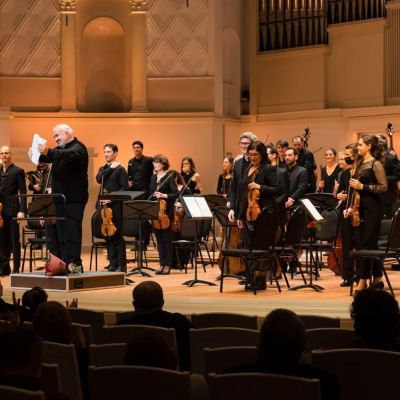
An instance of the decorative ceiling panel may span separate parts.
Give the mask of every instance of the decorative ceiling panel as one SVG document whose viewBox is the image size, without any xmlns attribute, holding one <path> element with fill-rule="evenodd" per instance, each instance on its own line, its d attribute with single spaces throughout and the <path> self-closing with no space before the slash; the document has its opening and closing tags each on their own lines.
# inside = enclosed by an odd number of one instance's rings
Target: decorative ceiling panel
<svg viewBox="0 0 400 400">
<path fill-rule="evenodd" d="M 48 77 L 60 76 L 60 33 L 59 0 L 0 0 L 0 76 L 15 76 Z"/>
<path fill-rule="evenodd" d="M 148 43 L 148 76 L 206 76 L 208 72 L 208 0 L 191 0 L 188 8 L 185 0 L 148 0 L 148 21 L 147 25 Z"/>
</svg>

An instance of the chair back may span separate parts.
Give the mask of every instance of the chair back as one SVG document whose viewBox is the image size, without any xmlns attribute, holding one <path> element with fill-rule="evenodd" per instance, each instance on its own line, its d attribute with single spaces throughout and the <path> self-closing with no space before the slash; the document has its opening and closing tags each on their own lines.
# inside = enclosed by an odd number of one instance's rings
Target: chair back
<svg viewBox="0 0 400 400">
<path fill-rule="evenodd" d="M 394 400 L 399 398 L 398 389 L 398 367 L 400 364 L 400 353 L 396 352 L 366 349 L 341 349 L 337 350 L 332 350 L 312 352 L 312 364 L 334 374 L 338 379 L 340 387 L 341 400 L 352 400 L 356 399 L 371 400 L 375 400 L 379 398 L 387 400 Z"/>
<path fill-rule="evenodd" d="M 80 330 L 84 336 L 85 342 L 86 347 L 93 343 L 93 338 L 92 329 L 90 324 L 84 324 L 74 323 L 73 321 L 72 325 L 74 328 Z"/>
<path fill-rule="evenodd" d="M 251 250 L 266 250 L 274 247 L 277 237 L 277 231 L 279 224 L 279 214 L 276 207 L 270 207 L 263 209 L 261 213 L 257 219 L 255 223 L 254 230 L 251 236 Z"/>
<path fill-rule="evenodd" d="M 314 329 L 307 329 L 306 332 L 307 351 L 320 350 L 337 349 L 349 347 L 353 345 L 359 338 L 355 331 L 353 330 L 337 328 L 318 328 Z"/>
<path fill-rule="evenodd" d="M 300 246 L 302 240 L 305 227 L 306 215 L 303 207 L 300 206 L 295 208 L 290 217 L 287 226 L 284 241 L 285 246 L 296 248 Z"/>
<path fill-rule="evenodd" d="M 320 229 L 317 229 L 316 232 L 315 239 L 322 241 L 333 242 L 336 240 L 338 232 L 338 211 L 335 209 L 323 209 L 320 213 L 324 219 L 320 223 Z"/>
<path fill-rule="evenodd" d="M 390 234 L 392 223 L 392 219 L 382 219 L 380 226 L 379 239 L 380 240 L 387 240 Z"/>
<path fill-rule="evenodd" d="M 104 343 L 123 343 L 127 344 L 134 340 L 138 337 L 151 333 L 155 334 L 163 340 L 172 350 L 177 358 L 178 360 L 178 354 L 175 330 L 174 328 L 166 328 L 154 326 L 146 325 L 117 325 L 115 326 L 104 326 L 103 329 L 104 339 Z"/>
<path fill-rule="evenodd" d="M 45 400 L 45 395 L 43 391 L 32 391 L 18 388 L 9 386 L 0 385 L 0 398 L 3 400 Z"/>
<path fill-rule="evenodd" d="M 195 328 L 227 327 L 231 327 L 248 329 L 257 330 L 258 326 L 257 316 L 253 315 L 248 315 L 232 313 L 211 313 L 191 314 L 191 320 Z"/>
<path fill-rule="evenodd" d="M 149 399 L 178 400 L 190 400 L 190 376 L 188 372 L 181 372 L 153 367 L 125 366 L 95 367 L 90 366 L 89 369 L 89 392 L 92 399 L 102 400 L 136 398 Z M 134 396 L 131 392 L 134 391 Z"/>
<path fill-rule="evenodd" d="M 400 248 L 400 210 L 397 210 L 395 214 L 392 219 L 392 223 L 389 236 L 387 245 L 388 249 L 392 249 L 399 250 Z"/>
<path fill-rule="evenodd" d="M 179 237 L 181 241 L 182 240 L 186 240 L 193 241 L 195 240 L 196 230 L 196 222 L 193 220 L 187 217 L 187 215 L 183 215 L 182 223 Z M 203 234 L 203 225 L 204 225 L 203 221 L 199 220 L 198 222 L 197 220 L 197 238 L 200 240 Z"/>
<path fill-rule="evenodd" d="M 317 315 L 299 315 L 299 316 L 302 321 L 304 325 L 306 330 L 308 329 L 323 328 L 340 328 L 340 318 L 334 317 L 329 317 Z"/>
<path fill-rule="evenodd" d="M 68 308 L 69 313 L 71 317 L 73 323 L 86 325 L 90 325 L 92 337 L 93 341 L 87 344 L 93 343 L 97 344 L 102 343 L 103 337 L 102 339 L 104 320 L 104 313 L 102 312 L 81 308 Z"/>
<path fill-rule="evenodd" d="M 135 312 L 133 311 L 126 311 L 124 312 L 116 312 L 115 317 L 116 315 L 116 322 L 117 324 L 126 319 L 133 317 L 135 314 Z"/>
<path fill-rule="evenodd" d="M 58 364 L 53 364 L 41 363 L 40 377 L 44 383 L 47 389 L 53 392 L 58 392 L 60 391 L 61 383 L 60 373 Z"/>
<path fill-rule="evenodd" d="M 206 376 L 211 373 L 222 373 L 233 367 L 244 364 L 251 364 L 257 362 L 258 350 L 256 346 L 239 346 L 235 347 L 230 347 L 212 348 L 214 349 L 206 348 L 204 350 L 204 375 Z"/>
<path fill-rule="evenodd" d="M 207 348 L 226 347 L 235 346 L 257 346 L 259 339 L 259 332 L 256 330 L 237 328 L 230 328 L 227 327 L 223 328 L 214 328 L 192 329 L 190 331 L 191 364 L 191 371 L 195 373 L 204 374 L 204 349 Z"/>
<path fill-rule="evenodd" d="M 109 344 L 93 345 L 93 344 L 89 346 L 90 365 L 98 367 L 118 365 L 124 365 L 124 359 L 126 348 L 126 343 L 111 343 Z"/>
<path fill-rule="evenodd" d="M 234 374 L 224 374 L 222 375 L 210 374 L 208 380 L 210 392 L 210 400 L 230 399 L 232 400 L 247 399 L 255 399 L 260 398 L 260 393 L 265 393 L 265 398 L 271 399 L 288 400 L 320 400 L 320 384 L 318 379 L 309 379 L 275 374 L 259 373 L 236 373 Z"/>
<path fill-rule="evenodd" d="M 60 391 L 74 400 L 83 400 L 77 358 L 75 348 L 75 346 L 71 344 L 68 345 L 51 342 L 44 342 L 44 347 L 43 362 L 52 364 L 56 364 L 59 366 L 60 376 Z"/>
<path fill-rule="evenodd" d="M 104 236 L 103 236 L 101 231 L 102 221 L 101 215 L 99 210 L 96 210 L 93 214 L 91 218 L 91 225 L 92 239 L 92 243 L 94 243 L 99 242 L 94 239 L 102 239 L 104 242 Z"/>
</svg>

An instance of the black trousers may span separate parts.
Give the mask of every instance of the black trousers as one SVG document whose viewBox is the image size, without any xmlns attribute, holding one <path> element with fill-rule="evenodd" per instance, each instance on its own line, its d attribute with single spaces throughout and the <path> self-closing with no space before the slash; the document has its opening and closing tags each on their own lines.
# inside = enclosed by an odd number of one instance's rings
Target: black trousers
<svg viewBox="0 0 400 400">
<path fill-rule="evenodd" d="M 343 279 L 348 280 L 352 279 L 354 276 L 354 260 L 350 256 L 350 251 L 357 247 L 355 241 L 355 228 L 351 224 L 351 218 L 344 218 L 342 210 L 338 212 L 339 218 L 340 233 L 342 241 L 342 255 L 343 263 L 341 273 Z"/>
<path fill-rule="evenodd" d="M 20 268 L 21 258 L 21 250 L 20 235 L 19 224 L 10 216 L 3 216 L 3 222 L 4 222 L 3 226 L 0 230 L 0 264 L 1 272 L 4 276 L 10 273 L 10 262 L 11 252 L 13 255 L 13 272 L 18 273 Z"/>
<path fill-rule="evenodd" d="M 163 230 L 159 229 L 155 229 L 155 233 L 157 241 L 157 247 L 159 255 L 160 262 L 160 266 L 172 266 L 172 250 L 173 246 L 172 241 L 172 231 L 170 227 Z"/>
<path fill-rule="evenodd" d="M 122 232 L 122 213 L 121 204 L 117 203 L 117 204 L 112 203 L 110 206 L 113 212 L 113 223 L 117 229 L 114 235 L 105 238 L 106 241 L 108 257 L 110 265 L 110 270 L 121 269 L 122 272 L 126 272 L 126 247 Z"/>
<path fill-rule="evenodd" d="M 59 249 L 58 256 L 67 263 L 73 263 L 78 265 L 82 264 L 81 254 L 82 240 L 82 223 L 84 211 L 87 202 L 70 202 L 66 204 L 67 230 L 65 230 L 65 220 L 57 220 L 56 225 L 56 230 L 54 239 L 55 243 L 50 246 L 55 247 Z M 56 214 L 57 218 L 64 218 L 64 204 L 56 204 Z"/>
</svg>

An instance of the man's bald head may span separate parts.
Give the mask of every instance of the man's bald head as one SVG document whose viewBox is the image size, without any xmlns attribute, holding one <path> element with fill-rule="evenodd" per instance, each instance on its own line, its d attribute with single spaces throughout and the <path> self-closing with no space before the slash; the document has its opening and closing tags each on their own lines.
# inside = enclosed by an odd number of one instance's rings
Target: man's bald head
<svg viewBox="0 0 400 400">
<path fill-rule="evenodd" d="M 164 304 L 163 291 L 161 287 L 157 282 L 153 281 L 146 281 L 142 282 L 135 287 L 132 292 L 133 301 L 133 305 L 136 312 L 146 312 L 158 310 L 161 310 Z"/>
</svg>

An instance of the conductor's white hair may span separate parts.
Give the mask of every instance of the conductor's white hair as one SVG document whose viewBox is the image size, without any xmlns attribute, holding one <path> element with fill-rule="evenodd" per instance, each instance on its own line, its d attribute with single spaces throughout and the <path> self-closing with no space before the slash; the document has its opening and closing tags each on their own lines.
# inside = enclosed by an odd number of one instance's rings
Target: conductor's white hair
<svg viewBox="0 0 400 400">
<path fill-rule="evenodd" d="M 253 142 L 259 139 L 257 137 L 253 132 L 248 131 L 241 133 L 240 139 L 246 138 L 252 141 Z"/>
<path fill-rule="evenodd" d="M 65 124 L 60 124 L 56 126 L 55 126 L 53 130 L 53 132 L 58 131 L 62 131 L 66 133 L 70 136 L 73 134 L 73 130 L 72 129 L 69 125 Z"/>
</svg>

